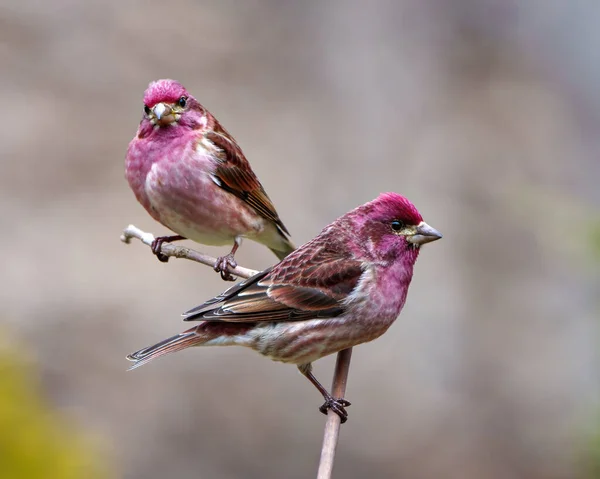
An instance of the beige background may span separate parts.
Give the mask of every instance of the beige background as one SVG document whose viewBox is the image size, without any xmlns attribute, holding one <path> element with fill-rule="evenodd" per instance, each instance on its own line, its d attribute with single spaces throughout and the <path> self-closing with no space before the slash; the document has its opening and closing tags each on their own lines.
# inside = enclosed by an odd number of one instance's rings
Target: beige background
<svg viewBox="0 0 600 479">
<path fill-rule="evenodd" d="M 128 373 L 124 355 L 184 329 L 178 314 L 225 288 L 213 271 L 181 260 L 160 265 L 143 246 L 120 244 L 119 233 L 130 222 L 155 233 L 166 233 L 138 205 L 124 178 L 124 153 L 142 114 L 142 93 L 150 80 L 168 76 L 180 80 L 236 136 L 298 245 L 306 241 L 339 215 L 389 189 L 407 195 L 445 238 L 422 251 L 404 313 L 383 339 L 355 349 L 348 392 L 352 405 L 338 451 L 335 477 L 484 479 L 576 477 L 588 430 L 596 428 L 600 370 L 598 347 L 599 257 L 592 252 L 592 228 L 599 223 L 600 72 L 598 55 L 600 4 L 581 0 L 544 2 L 441 0 L 291 2 L 269 0 L 196 2 L 20 1 L 0 1 L 0 79 L 1 131 L 0 217 L 2 250 L 0 327 L 38 368 L 49 403 L 100 442 L 100 450 L 119 478 L 302 478 L 314 476 L 324 421 L 317 392 L 290 366 L 272 363 L 251 352 L 229 348 L 186 351 Z M 275 262 L 268 249 L 246 241 L 238 257 L 242 265 L 258 269 Z M 329 385 L 333 362 L 331 357 L 316 364 L 317 375 Z M 202 248 L 216 255 L 225 250 Z"/>
</svg>

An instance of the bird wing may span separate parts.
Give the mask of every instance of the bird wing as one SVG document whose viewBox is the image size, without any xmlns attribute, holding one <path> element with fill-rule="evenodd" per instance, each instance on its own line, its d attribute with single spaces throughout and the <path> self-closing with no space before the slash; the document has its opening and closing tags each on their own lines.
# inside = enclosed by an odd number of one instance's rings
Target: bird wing
<svg viewBox="0 0 600 479">
<path fill-rule="evenodd" d="M 264 271 L 234 286 L 218 296 L 184 314 L 184 320 L 199 320 L 237 322 L 280 321 L 295 321 L 309 319 L 334 317 L 343 313 L 345 309 L 344 299 L 355 289 L 364 272 L 363 263 L 347 257 L 341 257 L 328 253 L 326 249 L 311 255 L 304 250 L 293 253 L 275 267 Z"/>
<path fill-rule="evenodd" d="M 252 207 L 263 217 L 274 222 L 283 233 L 290 234 L 280 219 L 273 204 L 256 176 L 252 170 L 240 147 L 216 121 L 213 129 L 209 130 L 204 133 L 205 138 L 217 147 L 215 156 L 218 161 L 214 175 L 217 184 L 222 188 L 238 197 Z"/>
</svg>

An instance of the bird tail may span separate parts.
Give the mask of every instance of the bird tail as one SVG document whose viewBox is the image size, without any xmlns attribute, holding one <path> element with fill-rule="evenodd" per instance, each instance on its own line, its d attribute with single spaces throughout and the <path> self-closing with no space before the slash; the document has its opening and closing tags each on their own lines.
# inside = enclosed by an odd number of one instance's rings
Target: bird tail
<svg viewBox="0 0 600 479">
<path fill-rule="evenodd" d="M 178 351 L 193 346 L 201 345 L 206 340 L 196 334 L 196 327 L 187 331 L 164 340 L 154 345 L 142 349 L 127 356 L 128 360 L 135 363 L 128 370 L 132 370 L 141 366 L 152 360 L 169 353 Z"/>
<path fill-rule="evenodd" d="M 128 360 L 134 363 L 128 370 L 135 369 L 154 359 L 169 353 L 176 352 L 191 347 L 206 345 L 228 345 L 237 344 L 244 345 L 244 340 L 243 335 L 250 329 L 248 324 L 236 323 L 224 323 L 203 321 L 195 327 L 177 335 L 173 336 L 151 346 L 142 349 L 127 356 Z"/>
<path fill-rule="evenodd" d="M 296 249 L 295 247 L 288 238 L 285 238 L 285 241 L 283 245 L 282 244 L 283 249 L 281 248 L 278 249 L 270 248 L 273 253 L 277 256 L 279 260 L 282 260 L 292 252 Z"/>
</svg>

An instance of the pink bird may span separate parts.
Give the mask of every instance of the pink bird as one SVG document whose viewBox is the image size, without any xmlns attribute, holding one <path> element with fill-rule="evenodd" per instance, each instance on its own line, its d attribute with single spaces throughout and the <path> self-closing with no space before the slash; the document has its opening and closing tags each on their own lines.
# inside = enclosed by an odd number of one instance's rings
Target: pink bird
<svg viewBox="0 0 600 479">
<path fill-rule="evenodd" d="M 200 321 L 195 327 L 130 355 L 128 359 L 135 362 L 132 369 L 160 356 L 194 346 L 220 346 L 237 345 L 249 347 L 273 360 L 295 364 L 323 395 L 325 402 L 320 410 L 325 413 L 330 407 L 345 421 L 347 417 L 346 406 L 351 405 L 346 400 L 332 397 L 313 375 L 311 363 L 323 357 L 374 339 L 386 332 L 403 308 L 421 245 L 440 239 L 442 235 L 424 222 L 419 212 L 409 200 L 395 193 L 384 193 L 374 200 L 351 211 L 324 228 L 318 236 L 301 247 L 277 264 L 230 288 L 223 293 L 184 314 L 184 321 Z"/>
<path fill-rule="evenodd" d="M 153 218 L 178 234 L 156 238 L 152 246 L 153 251 L 162 262 L 169 259 L 160 253 L 162 243 L 186 239 L 209 245 L 233 244 L 231 253 L 216 260 L 215 269 L 225 280 L 233 280 L 227 269 L 237 265 L 234 256 L 243 238 L 249 238 L 267 246 L 281 259 L 294 250 L 288 231 L 280 219 L 272 203 L 235 140 L 205 108 L 178 82 L 166 79 L 150 83 L 144 95 L 144 113 L 136 135 L 129 145 L 126 157 L 126 177 L 137 199 Z"/>
</svg>

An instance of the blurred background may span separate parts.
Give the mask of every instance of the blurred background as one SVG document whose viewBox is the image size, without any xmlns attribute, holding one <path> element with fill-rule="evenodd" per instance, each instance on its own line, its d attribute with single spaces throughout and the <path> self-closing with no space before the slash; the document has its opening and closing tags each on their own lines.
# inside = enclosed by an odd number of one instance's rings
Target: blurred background
<svg viewBox="0 0 600 479">
<path fill-rule="evenodd" d="M 0 214 L 2 261 L 0 284 L 0 478 L 314 478 L 325 424 L 319 395 L 293 366 L 271 363 L 253 352 L 234 348 L 188 350 L 129 373 L 125 355 L 185 329 L 179 314 L 228 287 L 208 268 L 178 259 L 162 265 L 138 241 L 126 247 L 118 238 L 129 222 L 156 234 L 168 233 L 138 205 L 124 178 L 124 154 L 142 115 L 142 94 L 151 79 L 178 78 L 236 136 L 297 244 L 307 241 L 338 216 L 388 190 L 406 194 L 445 238 L 422 251 L 403 315 L 383 338 L 355 349 L 348 388 L 350 420 L 342 429 L 334 476 L 347 478 L 550 479 L 600 477 L 600 160 L 600 3 L 591 1 L 443 0 L 358 1 L 144 1 L 0 0 L 0 103 L 5 114 L 1 132 Z M 237 257 L 243 266 L 262 270 L 276 261 L 268 249 L 246 241 Z M 316 376 L 330 385 L 334 357 L 316 363 Z M 220 255 L 225 249 L 199 248 Z"/>
</svg>

